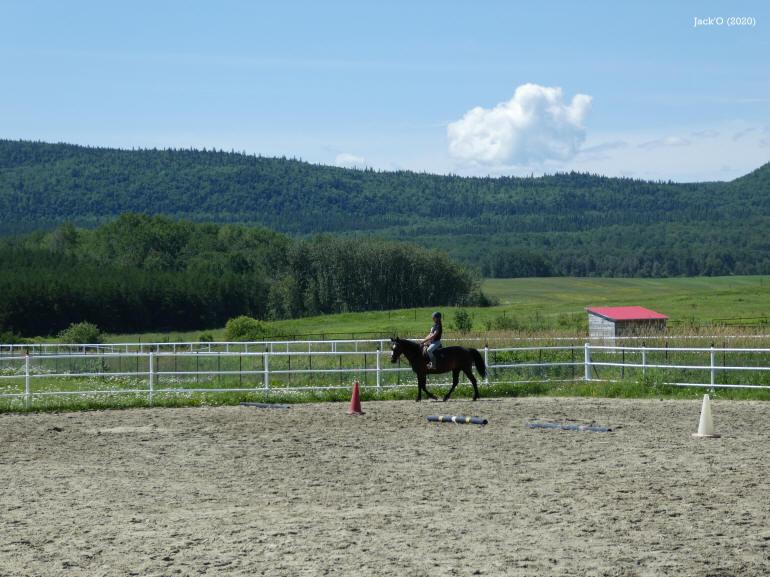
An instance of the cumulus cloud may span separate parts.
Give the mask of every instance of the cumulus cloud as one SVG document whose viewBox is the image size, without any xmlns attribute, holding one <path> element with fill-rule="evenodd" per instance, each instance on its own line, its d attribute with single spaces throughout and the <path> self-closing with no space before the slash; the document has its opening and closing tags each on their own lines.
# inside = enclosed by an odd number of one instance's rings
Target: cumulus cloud
<svg viewBox="0 0 770 577">
<path fill-rule="evenodd" d="M 344 152 L 337 155 L 335 159 L 335 165 L 340 167 L 349 168 L 354 168 L 361 169 L 366 168 L 366 162 L 365 158 L 349 153 Z"/>
<path fill-rule="evenodd" d="M 490 109 L 476 107 L 466 112 L 461 119 L 449 124 L 447 128 L 450 156 L 462 161 L 492 166 L 509 165 L 521 166 L 553 160 L 560 161 L 568 160 L 574 157 L 585 139 L 584 121 L 590 108 L 592 97 L 584 94 L 576 94 L 569 103 L 565 103 L 561 88 L 540 86 L 535 84 L 525 84 L 516 88 L 513 98 Z"/>
</svg>

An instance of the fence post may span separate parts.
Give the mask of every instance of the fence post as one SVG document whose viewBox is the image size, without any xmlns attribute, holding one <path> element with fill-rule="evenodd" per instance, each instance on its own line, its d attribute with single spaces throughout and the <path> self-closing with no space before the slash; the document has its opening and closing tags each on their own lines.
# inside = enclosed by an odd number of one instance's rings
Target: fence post
<svg viewBox="0 0 770 577">
<path fill-rule="evenodd" d="M 710 350 L 710 383 L 712 387 L 715 385 L 716 375 L 716 352 L 712 343 Z"/>
<path fill-rule="evenodd" d="M 381 382 L 381 358 L 380 360 L 381 352 L 380 346 L 378 343 L 377 347 L 376 360 L 376 385 L 379 391 L 382 387 Z"/>
<path fill-rule="evenodd" d="M 484 378 L 483 384 L 488 386 L 489 382 L 489 366 L 488 355 L 489 349 L 488 344 L 485 344 L 484 351 L 484 361 L 486 370 L 486 374 Z"/>
<path fill-rule="evenodd" d="M 647 352 L 645 348 L 645 344 L 643 342 L 642 349 L 642 369 L 643 375 L 646 375 L 647 353 Z"/>
<path fill-rule="evenodd" d="M 25 355 L 25 408 L 29 408 L 31 403 L 30 375 L 30 366 L 29 351 Z"/>
<path fill-rule="evenodd" d="M 267 348 L 266 349 L 263 358 L 264 375 L 263 378 L 263 389 L 267 392 L 269 389 L 269 352 Z"/>
<path fill-rule="evenodd" d="M 586 342 L 584 346 L 584 381 L 591 381 L 591 358 L 590 343 Z"/>
<path fill-rule="evenodd" d="M 625 375 L 625 348 L 624 346 L 621 350 L 622 356 L 621 363 L 622 367 L 621 368 L 621 379 L 624 379 Z"/>
<path fill-rule="evenodd" d="M 149 378 L 148 376 L 149 384 L 148 398 L 150 406 L 153 404 L 154 386 L 154 378 L 155 374 L 154 365 L 154 353 L 151 351 L 149 354 Z"/>
</svg>

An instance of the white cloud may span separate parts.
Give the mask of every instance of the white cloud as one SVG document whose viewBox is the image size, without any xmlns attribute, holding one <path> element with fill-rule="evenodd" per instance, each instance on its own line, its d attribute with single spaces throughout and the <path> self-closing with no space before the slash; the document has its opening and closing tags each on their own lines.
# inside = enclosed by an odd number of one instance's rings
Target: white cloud
<svg viewBox="0 0 770 577">
<path fill-rule="evenodd" d="M 648 149 L 654 149 L 664 147 L 672 147 L 687 146 L 691 144 L 690 140 L 682 137 L 674 136 L 669 136 L 664 138 L 644 142 L 638 145 L 639 148 Z"/>
<path fill-rule="evenodd" d="M 612 150 L 616 150 L 621 148 L 625 148 L 629 145 L 626 141 L 622 140 L 615 140 L 613 141 L 605 142 L 595 145 L 589 147 L 585 147 L 581 149 L 581 153 L 591 153 L 604 152 Z"/>
<path fill-rule="evenodd" d="M 461 119 L 447 125 L 450 156 L 467 163 L 494 166 L 512 165 L 517 166 L 536 164 L 554 160 L 562 161 L 574 158 L 585 138 L 584 120 L 590 108 L 592 97 L 584 94 L 576 94 L 569 104 L 565 104 L 561 88 L 540 86 L 535 84 L 525 84 L 518 87 L 511 99 L 490 109 L 476 107 L 466 112 Z"/>
<path fill-rule="evenodd" d="M 728 180 L 744 175 L 768 161 L 768 147 L 762 147 L 770 145 L 770 127 L 767 133 L 763 133 L 763 124 L 751 125 L 743 121 L 732 121 L 717 124 L 692 126 L 684 125 L 668 127 L 664 133 L 653 128 L 637 131 L 592 132 L 576 157 L 563 165 L 559 170 L 573 170 L 615 176 L 632 175 L 637 178 L 656 180 L 672 180 L 681 182 L 723 180 Z M 627 142 L 629 146 L 612 149 L 606 143 Z M 737 133 L 745 135 L 737 140 L 732 137 Z M 592 154 L 595 149 L 600 150 L 600 154 Z M 767 143 L 763 145 L 763 139 L 767 139 Z"/>
<path fill-rule="evenodd" d="M 734 133 L 732 137 L 734 141 L 738 141 L 742 139 L 748 135 L 757 131 L 757 127 L 749 127 L 738 131 Z"/>
<path fill-rule="evenodd" d="M 365 158 L 349 153 L 338 153 L 335 159 L 335 165 L 340 167 L 361 169 L 366 168 L 366 162 Z"/>
<path fill-rule="evenodd" d="M 759 141 L 759 146 L 766 148 L 770 147 L 770 126 L 763 126 L 760 133 L 761 135 Z"/>
<path fill-rule="evenodd" d="M 692 132 L 692 136 L 698 138 L 716 138 L 721 134 L 717 130 L 711 129 L 701 130 Z"/>
<path fill-rule="evenodd" d="M 610 158 L 610 153 L 629 146 L 628 142 L 621 140 L 613 140 L 615 141 L 601 142 L 603 143 L 580 148 L 578 156 L 581 158 L 590 158 L 598 160 Z"/>
</svg>

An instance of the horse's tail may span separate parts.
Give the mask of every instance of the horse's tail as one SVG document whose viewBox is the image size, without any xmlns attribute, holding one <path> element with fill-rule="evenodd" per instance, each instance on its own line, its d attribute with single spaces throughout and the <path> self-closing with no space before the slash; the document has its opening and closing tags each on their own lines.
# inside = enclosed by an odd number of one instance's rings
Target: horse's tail
<svg viewBox="0 0 770 577">
<path fill-rule="evenodd" d="M 486 366 L 484 360 L 482 356 L 477 349 L 471 348 L 472 355 L 477 369 L 479 373 L 482 377 L 486 377 Z"/>
</svg>

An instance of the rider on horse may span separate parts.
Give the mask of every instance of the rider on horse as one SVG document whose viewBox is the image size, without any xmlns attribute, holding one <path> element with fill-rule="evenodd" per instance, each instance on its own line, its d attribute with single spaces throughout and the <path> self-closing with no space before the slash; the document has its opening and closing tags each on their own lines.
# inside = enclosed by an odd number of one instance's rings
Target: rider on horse
<svg viewBox="0 0 770 577">
<path fill-rule="evenodd" d="M 434 323 L 430 330 L 429 334 L 422 341 L 423 346 L 427 346 L 427 350 L 426 350 L 429 360 L 427 367 L 430 371 L 435 365 L 435 351 L 442 347 L 441 338 L 443 330 L 442 323 L 442 316 L 440 312 L 434 312 L 432 316 Z"/>
</svg>

